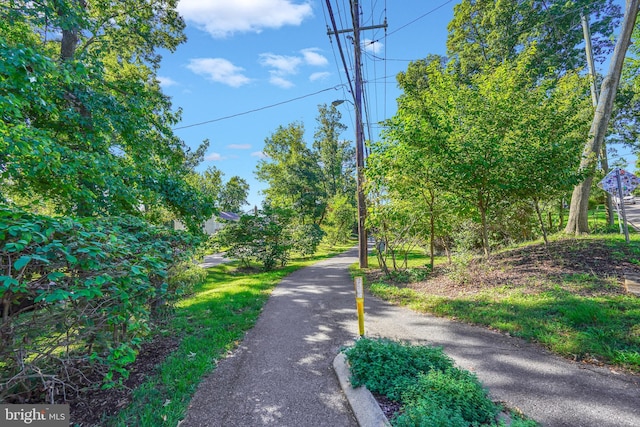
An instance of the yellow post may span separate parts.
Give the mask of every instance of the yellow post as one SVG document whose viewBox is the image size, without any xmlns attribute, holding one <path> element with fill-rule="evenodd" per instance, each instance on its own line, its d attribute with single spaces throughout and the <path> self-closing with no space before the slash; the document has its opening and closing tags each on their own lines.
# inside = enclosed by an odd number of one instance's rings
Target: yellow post
<svg viewBox="0 0 640 427">
<path fill-rule="evenodd" d="M 359 335 L 364 337 L 364 301 L 363 276 L 357 276 L 354 283 L 355 287 L 357 312 L 358 316 Z"/>
</svg>

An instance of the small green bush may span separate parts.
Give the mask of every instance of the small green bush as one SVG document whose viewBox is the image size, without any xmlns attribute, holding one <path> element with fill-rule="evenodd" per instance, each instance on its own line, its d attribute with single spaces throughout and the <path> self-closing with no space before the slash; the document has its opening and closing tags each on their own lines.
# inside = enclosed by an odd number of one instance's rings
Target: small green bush
<svg viewBox="0 0 640 427">
<path fill-rule="evenodd" d="M 312 255 L 315 253 L 325 234 L 323 230 L 316 224 L 301 224 L 293 226 L 291 232 L 292 246 L 293 250 L 297 252 L 304 257 Z"/>
<path fill-rule="evenodd" d="M 487 392 L 482 386 L 474 374 L 454 367 L 453 362 L 440 348 L 424 346 L 415 346 L 386 339 L 370 339 L 364 338 L 357 341 L 354 346 L 345 350 L 351 371 L 351 382 L 355 388 L 364 384 L 370 391 L 401 403 L 402 409 L 391 421 L 392 425 L 399 427 L 459 427 L 504 426 L 503 422 L 496 421 L 500 408 L 490 400 Z M 512 427 L 536 427 L 536 422 L 514 415 L 511 422 Z"/>
<path fill-rule="evenodd" d="M 453 366 L 453 361 L 443 353 L 441 348 L 421 346 L 414 346 L 385 339 L 359 339 L 354 347 L 347 349 L 345 353 L 351 367 L 351 383 L 356 387 L 364 385 L 372 392 L 385 395 L 394 400 L 400 400 L 402 393 L 407 384 L 414 381 L 418 374 L 428 372 L 433 369 L 440 370 L 445 370 Z"/>
<path fill-rule="evenodd" d="M 486 391 L 482 386 L 475 375 L 469 372 L 455 368 L 450 368 L 444 371 L 432 370 L 427 373 L 420 373 L 415 382 L 410 385 L 402 395 L 402 400 L 405 404 L 405 412 L 411 412 L 414 407 L 418 408 L 424 406 L 425 402 L 430 402 L 430 406 L 446 409 L 452 413 L 460 414 L 467 424 L 474 422 L 491 423 L 498 412 L 496 405 L 489 399 Z"/>
</svg>

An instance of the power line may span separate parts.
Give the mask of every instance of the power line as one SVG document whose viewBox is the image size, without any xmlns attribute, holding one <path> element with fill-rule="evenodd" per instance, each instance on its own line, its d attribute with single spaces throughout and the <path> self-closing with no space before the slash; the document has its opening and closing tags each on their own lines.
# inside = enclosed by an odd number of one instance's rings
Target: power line
<svg viewBox="0 0 640 427">
<path fill-rule="evenodd" d="M 316 92 L 304 95 L 294 98 L 265 106 L 243 112 L 230 115 L 197 123 L 173 128 L 172 130 L 177 130 L 189 128 L 199 126 L 206 124 L 220 121 L 244 115 L 275 107 L 278 106 L 295 101 L 309 97 L 331 90 L 337 90 L 341 87 L 345 86 L 345 84 L 342 84 L 327 88 L 326 88 Z"/>
<path fill-rule="evenodd" d="M 354 92 L 349 73 L 344 54 L 340 40 L 337 25 L 335 21 L 335 17 L 329 0 L 326 0 L 326 4 L 328 13 L 333 27 L 333 31 L 336 37 L 336 41 L 343 64 L 347 78 L 348 83 L 350 88 L 350 92 L 353 94 Z M 329 36 L 332 33 L 329 31 Z"/>
<path fill-rule="evenodd" d="M 438 10 L 448 4 L 454 1 L 452 0 L 448 0 L 435 8 L 429 11 L 422 15 L 392 31 L 385 35 L 388 37 L 397 32 L 412 24 L 425 17 Z"/>
</svg>

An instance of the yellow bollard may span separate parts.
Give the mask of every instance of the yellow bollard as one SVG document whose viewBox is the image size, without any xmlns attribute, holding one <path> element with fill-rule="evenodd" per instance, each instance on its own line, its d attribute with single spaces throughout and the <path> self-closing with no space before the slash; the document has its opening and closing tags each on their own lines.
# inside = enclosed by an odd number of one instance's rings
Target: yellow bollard
<svg viewBox="0 0 640 427">
<path fill-rule="evenodd" d="M 361 337 L 364 336 L 364 296 L 363 281 L 363 277 L 357 276 L 354 280 L 355 289 L 356 297 L 356 302 L 358 318 L 359 334 Z"/>
</svg>

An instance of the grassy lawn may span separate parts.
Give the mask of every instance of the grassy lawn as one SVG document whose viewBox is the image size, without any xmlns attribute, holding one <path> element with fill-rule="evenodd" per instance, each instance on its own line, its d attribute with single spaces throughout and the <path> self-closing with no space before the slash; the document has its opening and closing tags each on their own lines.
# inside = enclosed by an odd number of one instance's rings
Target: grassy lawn
<svg viewBox="0 0 640 427">
<path fill-rule="evenodd" d="M 419 286 L 395 282 L 390 278 L 377 278 L 368 285 L 374 295 L 418 311 L 456 319 L 496 329 L 543 345 L 552 351 L 568 358 L 595 363 L 607 363 L 640 372 L 640 297 L 624 293 L 619 275 L 621 271 L 630 271 L 640 263 L 640 237 L 636 234 L 632 235 L 630 244 L 626 244 L 623 236 L 611 234 L 578 238 L 554 237 L 552 246 L 547 254 L 539 244 L 503 251 L 488 261 L 479 261 L 474 270 L 464 274 L 445 267 L 438 269 Z M 443 295 L 428 292 L 429 283 L 450 278 L 454 273 L 468 280 L 456 284 L 462 291 Z M 481 268 L 488 270 L 487 279 L 478 279 L 478 272 Z M 528 273 L 526 277 L 519 273 L 508 275 L 517 266 Z M 499 283 L 490 283 L 493 276 L 503 278 Z M 532 256 L 534 249 L 544 255 Z M 477 280 L 488 282 L 477 286 Z"/>
<path fill-rule="evenodd" d="M 115 417 L 104 421 L 103 425 L 114 426 L 175 426 L 185 416 L 188 405 L 202 378 L 215 368 L 217 362 L 238 345 L 245 332 L 254 325 L 264 304 L 273 289 L 283 277 L 298 269 L 342 252 L 349 247 L 322 248 L 315 256 L 305 259 L 295 259 L 286 267 L 270 272 L 239 273 L 236 263 L 223 264 L 209 269 L 206 282 L 198 287 L 193 295 L 181 301 L 177 306 L 162 334 L 180 338 L 180 346 L 157 368 L 157 373 L 133 391 L 133 401 Z"/>
</svg>

